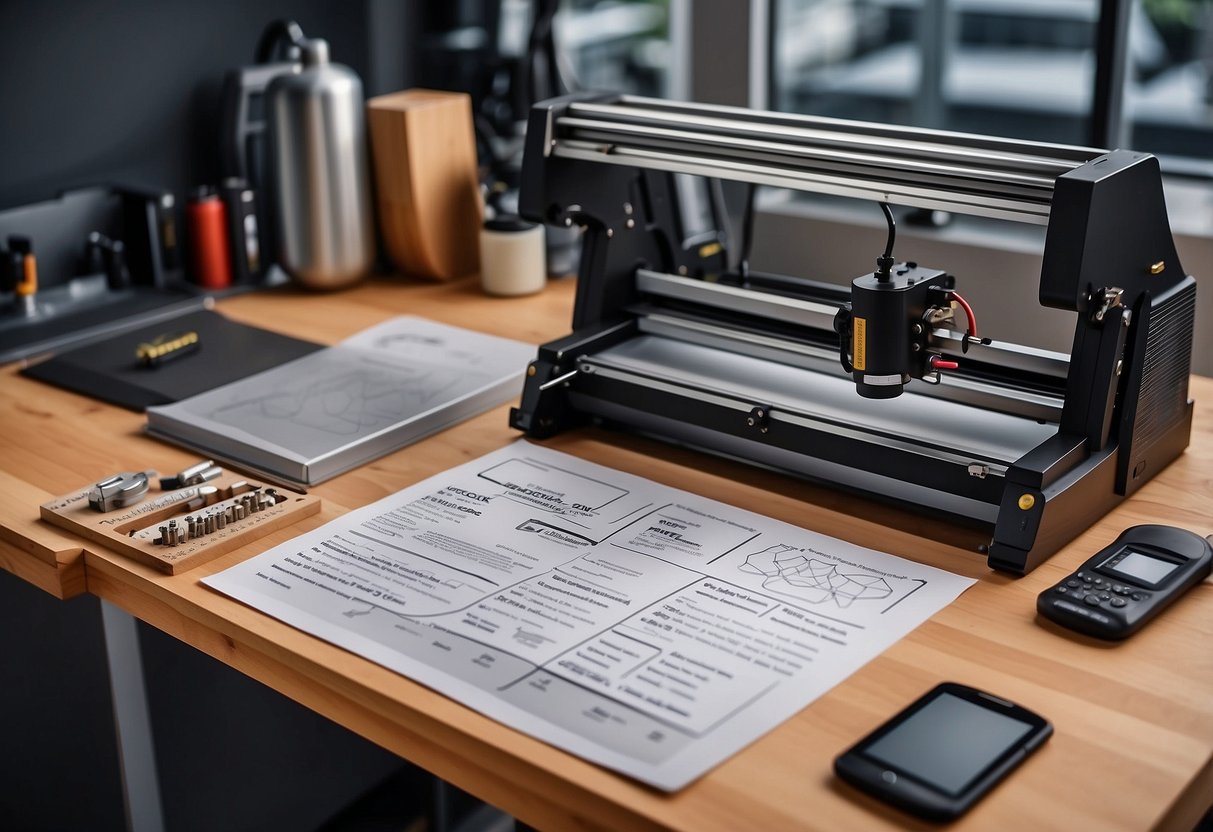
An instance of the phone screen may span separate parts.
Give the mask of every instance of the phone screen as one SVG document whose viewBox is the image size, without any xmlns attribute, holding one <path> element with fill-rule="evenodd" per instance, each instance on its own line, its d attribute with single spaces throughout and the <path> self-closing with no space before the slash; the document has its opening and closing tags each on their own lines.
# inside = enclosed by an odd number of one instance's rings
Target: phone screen
<svg viewBox="0 0 1213 832">
<path fill-rule="evenodd" d="M 880 762 L 913 776 L 950 795 L 959 795 L 979 775 L 1032 729 L 1032 725 L 944 692 L 864 750 L 865 754 Z"/>
<path fill-rule="evenodd" d="M 835 771 L 840 778 L 866 792 L 918 816 L 936 820 L 949 820 L 965 812 L 1051 736 L 1053 727 L 1046 720 L 1026 708 L 962 684 L 944 682 L 935 687 L 834 760 Z"/>
<path fill-rule="evenodd" d="M 1156 586 L 1166 577 L 1179 568 L 1180 564 L 1170 560 L 1166 560 L 1140 550 L 1124 547 L 1110 561 L 1116 562 L 1103 564 L 1110 572 L 1122 574 L 1148 586 Z"/>
</svg>

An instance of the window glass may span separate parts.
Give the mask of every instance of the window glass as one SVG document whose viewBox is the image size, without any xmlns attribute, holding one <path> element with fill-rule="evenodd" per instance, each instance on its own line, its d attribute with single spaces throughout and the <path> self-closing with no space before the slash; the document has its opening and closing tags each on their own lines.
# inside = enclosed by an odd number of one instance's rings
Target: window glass
<svg viewBox="0 0 1213 832">
<path fill-rule="evenodd" d="M 563 0 L 556 24 L 558 43 L 570 60 L 573 79 L 577 88 L 662 97 L 668 96 L 671 73 L 670 24 L 670 0 Z"/>
<path fill-rule="evenodd" d="M 778 110 L 1064 143 L 1090 144 L 1100 0 L 772 0 L 771 105 Z M 1123 139 L 1112 143 L 1171 157 L 1213 161 L 1213 0 L 1123 0 L 1130 3 L 1126 53 Z"/>
<path fill-rule="evenodd" d="M 775 0 L 773 5 L 772 102 L 779 110 L 1040 140 L 1082 144 L 1087 142 L 1095 64 L 1094 50 L 1098 0 Z"/>
<path fill-rule="evenodd" d="M 1134 148 L 1166 157 L 1185 157 L 1206 162 L 1213 161 L 1213 2 L 1209 0 L 1143 0 L 1132 7 L 1129 46 L 1135 58 L 1126 86 L 1125 113 L 1129 123 L 1128 138 Z"/>
</svg>

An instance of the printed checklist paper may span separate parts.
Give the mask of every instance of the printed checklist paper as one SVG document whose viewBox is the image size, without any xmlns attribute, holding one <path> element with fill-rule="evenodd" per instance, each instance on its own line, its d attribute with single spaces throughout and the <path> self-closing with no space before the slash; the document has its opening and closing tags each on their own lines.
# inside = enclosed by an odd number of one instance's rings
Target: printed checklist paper
<svg viewBox="0 0 1213 832">
<path fill-rule="evenodd" d="M 265 613 L 425 684 L 511 727 L 664 790 L 679 789 L 803 708 L 964 592 L 974 580 L 816 533 L 522 441 L 430 478 L 204 580 L 206 584 Z"/>
</svg>

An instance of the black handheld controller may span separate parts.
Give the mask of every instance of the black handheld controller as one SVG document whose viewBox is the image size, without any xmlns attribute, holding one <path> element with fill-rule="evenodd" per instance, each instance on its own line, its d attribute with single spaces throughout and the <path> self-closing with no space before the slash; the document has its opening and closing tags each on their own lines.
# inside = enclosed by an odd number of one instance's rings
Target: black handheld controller
<svg viewBox="0 0 1213 832">
<path fill-rule="evenodd" d="M 1213 548 L 1208 540 L 1186 530 L 1160 525 L 1138 525 L 1125 530 L 1118 538 L 1087 561 L 1075 572 L 1038 596 L 1037 609 L 1041 615 L 1063 626 L 1094 637 L 1112 640 L 1125 638 L 1138 630 L 1184 592 L 1208 576 L 1213 566 Z"/>
</svg>

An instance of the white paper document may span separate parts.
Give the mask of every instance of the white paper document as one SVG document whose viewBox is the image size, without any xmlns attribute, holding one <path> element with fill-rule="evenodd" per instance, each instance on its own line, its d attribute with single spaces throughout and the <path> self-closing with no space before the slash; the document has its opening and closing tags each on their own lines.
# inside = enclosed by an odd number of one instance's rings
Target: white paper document
<svg viewBox="0 0 1213 832">
<path fill-rule="evenodd" d="M 507 725 L 664 790 L 680 788 L 800 710 L 957 597 L 973 580 L 816 533 L 521 441 L 384 498 L 208 579 L 204 583 L 277 618 L 415 679 Z"/>
</svg>

